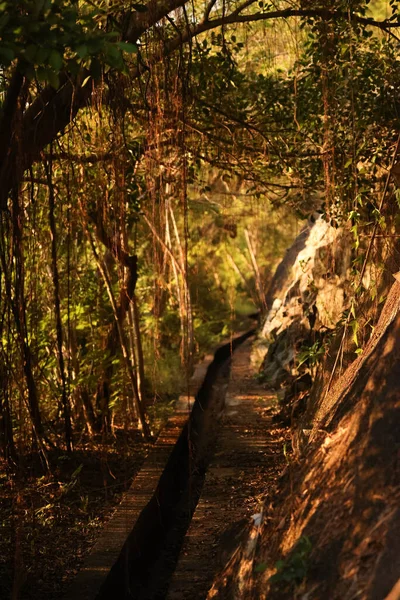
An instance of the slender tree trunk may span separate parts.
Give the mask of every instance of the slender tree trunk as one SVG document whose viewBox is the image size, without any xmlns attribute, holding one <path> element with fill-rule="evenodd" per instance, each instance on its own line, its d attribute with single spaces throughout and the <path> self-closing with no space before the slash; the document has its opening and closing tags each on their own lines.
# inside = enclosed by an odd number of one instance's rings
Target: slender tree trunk
<svg viewBox="0 0 400 600">
<path fill-rule="evenodd" d="M 96 429 L 96 423 L 95 416 L 92 403 L 86 387 L 84 386 L 79 386 L 79 392 L 82 403 L 84 417 L 87 430 L 90 436 L 94 436 L 93 435 Z"/>
<path fill-rule="evenodd" d="M 22 90 L 24 82 L 24 78 L 18 64 L 15 68 L 10 81 L 5 99 L 2 107 L 2 111 L 0 127 L 0 164 L 4 164 L 8 152 L 10 148 L 11 142 L 13 136 L 14 122 L 14 118 L 18 110 L 19 104 L 19 96 Z"/>
<path fill-rule="evenodd" d="M 98 430 L 101 430 L 97 426 L 93 405 L 87 388 L 84 384 L 78 384 L 75 389 L 73 395 L 75 405 L 82 408 L 82 412 L 80 414 L 78 409 L 75 419 L 78 419 L 83 414 L 85 425 L 90 437 Z M 75 380 L 79 378 L 80 368 L 80 364 L 77 355 L 77 345 L 76 330 L 74 326 L 70 325 L 69 332 L 69 350 L 71 358 L 72 372 L 72 376 Z"/>
<path fill-rule="evenodd" d="M 184 250 L 182 246 L 177 225 L 172 207 L 169 205 L 169 211 L 177 244 L 180 259 L 184 297 L 183 307 L 184 315 L 184 326 L 183 347 L 184 363 L 191 369 L 194 347 L 193 314 L 190 290 L 188 283 L 188 276 Z"/>
<path fill-rule="evenodd" d="M 146 420 L 145 412 L 140 398 L 135 374 L 132 367 L 129 357 L 128 347 L 126 343 L 123 328 L 123 322 L 129 308 L 136 281 L 136 256 L 125 258 L 125 264 L 128 268 L 128 279 L 126 289 L 121 291 L 121 298 L 119 306 L 117 305 L 112 288 L 111 282 L 105 266 L 102 262 L 99 257 L 90 232 L 85 222 L 85 232 L 88 238 L 95 259 L 99 270 L 102 276 L 109 296 L 115 319 L 113 326 L 108 337 L 107 343 L 114 343 L 119 339 L 121 349 L 126 368 L 129 375 L 136 407 L 144 438 L 149 441 L 151 438 L 150 430 Z M 104 398 L 109 398 L 109 389 L 105 390 Z M 108 381 L 103 381 L 103 385 L 108 385 Z M 84 214 L 83 208 L 81 205 L 82 213 Z"/>
<path fill-rule="evenodd" d="M 257 306 L 259 300 L 258 295 L 247 280 L 245 276 L 235 261 L 232 255 L 226 250 L 226 255 L 233 269 L 237 274 L 246 288 L 255 305 Z"/>
<path fill-rule="evenodd" d="M 18 194 L 16 190 L 13 194 L 13 217 L 12 221 L 13 231 L 13 255 L 15 263 L 15 271 L 14 294 L 12 294 L 10 276 L 5 277 L 7 292 L 14 318 L 18 340 L 23 361 L 23 368 L 26 381 L 28 396 L 28 405 L 34 431 L 36 437 L 41 447 L 44 433 L 39 405 L 36 385 L 33 373 L 33 361 L 28 339 L 26 323 L 26 312 L 24 288 L 24 275 L 22 241 L 22 211 L 20 210 Z M 2 266 L 4 272 L 6 268 L 3 251 L 2 251 Z"/>
<path fill-rule="evenodd" d="M 81 203 L 81 211 L 83 216 L 85 231 L 106 287 L 114 312 L 114 321 L 110 328 L 107 338 L 105 348 L 108 356 L 115 356 L 117 345 L 120 345 L 125 359 L 126 352 L 128 362 L 127 369 L 131 381 L 137 415 L 142 426 L 144 436 L 150 439 L 150 432 L 146 421 L 139 384 L 136 374 L 132 366 L 123 333 L 123 324 L 133 301 L 134 293 L 137 277 L 137 256 L 128 254 L 121 244 L 120 239 L 116 242 L 109 237 L 105 229 L 104 224 L 99 218 L 95 219 L 93 215 L 88 216 Z M 125 269 L 125 285 L 121 288 L 119 302 L 117 306 L 107 274 L 107 269 L 102 265 L 93 242 L 92 237 L 87 225 L 89 217 L 94 226 L 97 238 L 110 252 L 115 261 Z M 103 427 L 109 430 L 109 405 L 111 380 L 114 368 L 111 360 L 104 370 L 102 378 L 98 385 L 96 396 L 96 403 L 102 413 Z M 141 349 L 138 353 L 138 363 L 144 359 Z M 144 377 L 144 367 L 139 367 L 139 378 L 141 368 Z"/>
<path fill-rule="evenodd" d="M 121 348 L 125 364 L 129 375 L 136 407 L 143 433 L 143 435 L 146 440 L 150 440 L 151 438 L 150 430 L 147 423 L 143 406 L 139 394 L 136 377 L 129 359 L 129 354 L 121 322 L 120 321 L 118 313 L 118 308 L 114 296 L 110 280 L 107 272 L 101 263 L 93 244 L 92 248 L 94 252 L 96 261 L 100 271 L 104 279 L 110 299 L 114 314 Z"/>
<path fill-rule="evenodd" d="M 185 315 L 186 313 L 184 301 L 182 297 L 181 283 L 180 282 L 177 266 L 177 260 L 175 258 L 171 261 L 171 265 L 175 280 L 176 287 L 176 291 L 178 302 L 180 318 L 181 330 L 181 336 L 182 340 L 185 340 Z M 171 259 L 173 255 L 172 244 L 170 233 L 169 222 L 168 207 L 166 213 L 166 233 L 165 237 L 166 241 L 166 244 L 170 251 Z M 179 271 L 181 274 L 183 280 L 184 278 L 184 274 L 181 270 L 181 265 Z"/>
<path fill-rule="evenodd" d="M 10 318 L 10 305 L 5 304 L 0 317 L 0 446 L 3 456 L 7 462 L 17 464 L 17 454 L 14 441 L 11 409 L 9 399 L 9 384 L 10 382 L 8 361 L 4 351 L 3 341 L 9 332 L 9 327 L 7 327 L 7 334 L 4 327 L 6 314 L 7 314 L 7 325 L 9 326 Z M 6 300 L 3 294 L 2 284 L 6 276 L 0 272 L 0 300 Z"/>
<path fill-rule="evenodd" d="M 131 365 L 135 375 L 139 398 L 142 403 L 143 401 L 143 396 L 141 392 L 139 372 L 138 371 L 138 364 L 136 343 L 134 325 L 133 309 L 132 304 L 129 308 L 127 313 L 128 319 L 128 327 L 129 335 L 128 333 L 130 348 L 130 352 L 129 356 Z M 139 418 L 136 412 L 136 406 L 134 405 L 133 413 L 135 418 Z M 128 403 L 125 405 L 128 406 Z"/>
<path fill-rule="evenodd" d="M 51 237 L 52 274 L 54 293 L 54 304 L 56 324 L 57 346 L 59 367 L 62 390 L 62 401 L 64 421 L 66 449 L 69 454 L 72 450 L 72 432 L 70 402 L 68 395 L 67 380 L 65 369 L 63 349 L 63 335 L 61 315 L 60 289 L 59 282 L 59 275 L 57 261 L 57 235 L 55 218 L 54 214 L 55 206 L 54 187 L 52 181 L 52 161 L 46 167 L 49 189 L 49 221 Z"/>
<path fill-rule="evenodd" d="M 24 290 L 23 235 L 23 211 L 20 206 L 19 187 L 17 180 L 12 180 L 13 185 L 2 188 L 1 193 L 3 197 L 3 206 L 5 208 L 9 190 L 12 190 L 12 210 L 11 229 L 7 233 L 12 242 L 11 251 L 15 268 L 14 279 L 12 283 L 11 266 L 7 264 L 6 255 L 6 224 L 5 219 L 1 224 L 2 248 L 0 254 L 1 267 L 3 272 L 6 296 L 12 311 L 16 327 L 17 338 L 21 353 L 28 395 L 28 405 L 35 436 L 42 451 L 43 456 L 47 462 L 42 442 L 43 438 L 43 427 L 40 413 L 36 386 L 33 374 L 33 362 L 28 340 L 26 321 L 26 308 Z M 0 134 L 3 142 L 8 145 L 0 150 L 0 160 L 3 152 L 10 151 L 9 140 L 13 137 L 15 141 L 15 152 L 14 161 L 17 172 L 21 167 L 23 150 L 21 143 L 22 116 L 28 89 L 28 85 L 16 67 L 5 103 L 4 109 L 7 113 L 1 121 Z M 0 171 L 0 180 L 8 176 L 6 155 L 4 155 Z M 10 121 L 6 122 L 9 116 Z"/>
<path fill-rule="evenodd" d="M 246 242 L 248 250 L 250 256 L 253 269 L 256 287 L 257 292 L 259 301 L 260 310 L 264 313 L 266 310 L 266 305 L 265 292 L 255 252 L 249 232 L 247 229 L 244 230 Z"/>
<path fill-rule="evenodd" d="M 142 341 L 141 337 L 140 322 L 140 318 L 136 295 L 133 293 L 132 299 L 132 303 L 133 321 L 135 336 L 136 350 L 138 373 L 138 384 L 139 392 L 142 402 L 145 402 L 145 397 L 144 388 L 145 378 L 144 359 Z"/>
<path fill-rule="evenodd" d="M 4 459 L 10 463 L 17 464 L 17 455 L 13 435 L 12 421 L 9 401 L 8 384 L 8 375 L 4 366 L 3 363 L 0 367 L 0 445 Z"/>
</svg>

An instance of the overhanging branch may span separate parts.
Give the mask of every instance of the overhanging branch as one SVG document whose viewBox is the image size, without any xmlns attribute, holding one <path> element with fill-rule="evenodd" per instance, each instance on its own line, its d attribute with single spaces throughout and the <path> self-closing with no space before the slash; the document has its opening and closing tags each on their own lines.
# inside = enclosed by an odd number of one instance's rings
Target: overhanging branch
<svg viewBox="0 0 400 600">
<path fill-rule="evenodd" d="M 331 11 L 327 9 L 287 9 L 268 12 L 259 12 L 251 14 L 241 14 L 246 6 L 253 3 L 252 1 L 240 7 L 229 15 L 210 20 L 206 19 L 189 30 L 187 28 L 177 37 L 171 40 L 166 46 L 168 52 L 172 52 L 182 44 L 187 42 L 192 38 L 205 32 L 222 26 L 231 24 L 248 23 L 277 19 L 287 19 L 295 17 L 310 18 L 321 18 L 326 20 L 338 18 L 349 20 L 354 23 L 375 27 L 388 32 L 393 28 L 400 28 L 400 23 L 394 22 L 387 20 L 380 21 L 361 16 L 354 14 L 349 14 L 339 11 Z"/>
<path fill-rule="evenodd" d="M 66 73 L 61 78 L 61 83 L 57 91 L 48 86 L 24 113 L 22 125 L 22 139 L 18 141 L 23 150 L 22 157 L 16 143 L 7 150 L 0 165 L 0 209 L 6 209 L 9 191 L 20 182 L 24 171 L 30 167 L 39 157 L 44 148 L 60 134 L 75 117 L 79 110 L 87 104 L 92 92 L 92 81 L 86 81 L 86 86 L 81 85 L 89 73 L 83 70 L 75 81 Z M 211 1 L 205 11 L 203 21 L 190 28 L 187 23 L 181 33 L 165 44 L 164 53 L 168 54 L 201 33 L 229 24 L 246 23 L 276 19 L 286 19 L 294 17 L 331 19 L 340 18 L 367 26 L 373 26 L 385 31 L 400 27 L 400 23 L 387 20 L 379 21 L 362 16 L 324 9 L 290 9 L 243 14 L 244 9 L 253 4 L 254 0 L 246 0 L 229 15 L 209 20 L 209 16 L 213 6 Z M 123 37 L 125 41 L 136 42 L 143 33 L 148 30 L 173 11 L 186 5 L 186 0 L 150 0 L 145 13 L 133 12 L 129 18 Z M 141 70 L 137 69 L 136 75 L 139 76 Z"/>
</svg>

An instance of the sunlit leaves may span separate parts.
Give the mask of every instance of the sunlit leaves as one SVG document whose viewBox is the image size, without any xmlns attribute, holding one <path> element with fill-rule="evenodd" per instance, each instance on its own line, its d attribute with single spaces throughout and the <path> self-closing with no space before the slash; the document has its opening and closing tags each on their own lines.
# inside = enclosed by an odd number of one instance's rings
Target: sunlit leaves
<svg viewBox="0 0 400 600">
<path fill-rule="evenodd" d="M 102 73 L 99 64 L 123 71 L 125 69 L 124 54 L 133 54 L 138 50 L 135 44 L 121 43 L 117 20 L 109 21 L 106 6 L 101 3 L 96 7 L 90 2 L 77 2 L 73 0 L 27 0 L 23 2 L 8 0 L 0 3 L 0 64 L 6 68 L 14 61 L 18 60 L 20 69 L 30 78 L 36 77 L 39 82 L 46 82 L 54 87 L 58 86 L 60 72 L 64 69 L 75 75 L 82 66 L 89 69 L 93 77 L 97 77 Z"/>
</svg>

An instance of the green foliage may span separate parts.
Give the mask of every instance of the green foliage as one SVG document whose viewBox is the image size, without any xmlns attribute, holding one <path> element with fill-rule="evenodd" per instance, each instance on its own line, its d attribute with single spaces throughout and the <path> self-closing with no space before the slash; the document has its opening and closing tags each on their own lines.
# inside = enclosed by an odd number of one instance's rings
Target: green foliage
<svg viewBox="0 0 400 600">
<path fill-rule="evenodd" d="M 137 45 L 121 42 L 129 10 L 143 11 L 143 5 L 120 1 L 29 0 L 22 2 L 0 1 L 0 62 L 5 68 L 2 85 L 4 90 L 15 65 L 31 80 L 28 105 L 47 81 L 55 88 L 66 72 L 85 84 L 107 71 L 93 99 L 93 106 L 80 112 L 73 130 L 58 138 L 56 154 L 74 158 L 53 160 L 58 236 L 57 258 L 60 275 L 61 312 L 70 394 L 75 398 L 84 388 L 93 402 L 104 371 L 111 371 L 111 411 L 121 416 L 130 386 L 118 341 L 112 350 L 106 349 L 107 337 L 115 320 L 106 289 L 85 233 L 85 218 L 101 261 L 107 264 L 112 291 L 118 303 L 123 296 L 126 272 L 114 252 L 120 242 L 129 256 L 138 254 L 139 277 L 136 289 L 144 347 L 148 394 L 169 400 L 178 394 L 184 381 L 182 365 L 186 292 L 181 271 L 187 268 L 195 351 L 199 357 L 241 325 L 241 316 L 263 306 L 263 295 L 277 263 L 296 233 L 296 218 L 321 207 L 332 223 L 349 222 L 354 238 L 354 278 L 361 268 L 366 236 L 376 224 L 382 232 L 389 222 L 376 200 L 390 164 L 388 157 L 398 128 L 400 65 L 394 40 L 346 18 L 348 5 L 338 0 L 334 7 L 343 10 L 344 18 L 304 20 L 296 38 L 297 50 L 288 52 L 286 24 L 255 23 L 250 36 L 237 25 L 201 35 L 189 51 L 155 60 L 156 45 L 151 35 L 141 47 L 143 77 L 138 81 L 127 78 Z M 45 418 L 56 421 L 60 415 L 60 384 L 48 220 L 48 194 L 45 170 L 38 164 L 21 192 L 24 211 L 25 290 L 27 299 L 27 339 L 35 358 L 33 369 Z M 315 342 L 299 351 L 298 366 L 314 368 L 324 354 L 324 344 Z M 2 334 L 2 345 L 13 366 L 20 361 L 13 326 Z M 180 16 L 174 14 L 174 21 L 160 24 L 166 41 L 175 38 Z M 359 1 L 351 7 L 359 15 L 375 14 L 379 6 Z M 178 235 L 166 227 L 166 199 L 174 215 Z M 356 317 L 349 322 L 356 345 L 361 341 Z M 332 193 L 328 195 L 325 156 L 330 159 Z M 128 340 L 131 332 L 125 315 L 123 332 Z M 391 2 L 393 22 L 397 19 L 398 3 Z M 153 226 L 158 239 L 144 222 L 143 213 Z M 270 11 L 270 3 L 259 3 L 259 10 Z M 13 382 L 15 399 L 24 395 Z"/>
<path fill-rule="evenodd" d="M 297 356 L 297 363 L 298 367 L 303 366 L 301 365 L 306 364 L 310 367 L 314 367 L 321 359 L 325 352 L 325 347 L 321 341 L 317 340 L 314 344 L 307 346 L 308 345 L 303 345 L 300 350 L 299 354 Z"/>
<path fill-rule="evenodd" d="M 286 559 L 277 562 L 276 565 L 277 572 L 270 578 L 270 582 L 276 584 L 283 584 L 287 583 L 292 584 L 300 584 L 306 576 L 309 568 L 310 560 L 310 556 L 312 549 L 312 544 L 310 539 L 306 536 L 301 536 L 294 548 Z"/>
<path fill-rule="evenodd" d="M 131 54 L 137 51 L 137 45 L 119 41 L 120 33 L 117 21 L 113 20 L 113 27 L 109 28 L 110 16 L 105 3 L 100 3 L 96 6 L 91 2 L 81 2 L 77 0 L 3 0 L 0 4 L 0 63 L 5 67 L 18 60 L 19 68 L 30 80 L 35 78 L 40 82 L 47 82 L 54 88 L 58 87 L 60 73 L 64 70 L 76 75 L 83 66 L 94 78 L 100 74 L 102 65 L 121 71 L 125 70 L 124 53 Z"/>
<path fill-rule="evenodd" d="M 253 570 L 254 570 L 255 573 L 264 573 L 267 568 L 267 564 L 265 563 L 260 563 L 256 565 Z"/>
</svg>

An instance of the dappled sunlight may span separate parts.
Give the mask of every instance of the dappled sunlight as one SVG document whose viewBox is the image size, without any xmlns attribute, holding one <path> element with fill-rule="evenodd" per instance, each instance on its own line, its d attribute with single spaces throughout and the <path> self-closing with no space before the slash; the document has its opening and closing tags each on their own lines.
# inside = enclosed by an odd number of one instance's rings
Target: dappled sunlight
<svg viewBox="0 0 400 600">
<path fill-rule="evenodd" d="M 400 570 L 400 99 L 400 0 L 262 1 L 248 0 L 0 0 L 0 515 L 0 598 L 23 600 L 203 600 L 206 596 L 220 600 L 395 600 Z"/>
</svg>

